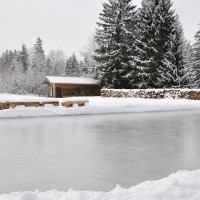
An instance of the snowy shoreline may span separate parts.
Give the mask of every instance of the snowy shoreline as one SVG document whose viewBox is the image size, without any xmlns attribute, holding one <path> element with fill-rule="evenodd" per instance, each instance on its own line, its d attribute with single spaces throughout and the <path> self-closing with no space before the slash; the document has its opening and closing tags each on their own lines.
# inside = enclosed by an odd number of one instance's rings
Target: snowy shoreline
<svg viewBox="0 0 200 200">
<path fill-rule="evenodd" d="M 0 200 L 61 200 L 114 200 L 112 199 L 119 200 L 170 200 L 200 200 L 200 169 L 195 171 L 182 171 L 178 172 L 160 180 L 152 181 L 147 181 L 132 187 L 129 189 L 122 188 L 117 184 L 116 188 L 109 192 L 105 192 L 79 191 L 74 191 L 73 189 L 69 189 L 67 192 L 55 190 L 44 192 L 40 192 L 38 189 L 34 192 L 15 192 L 8 194 L 0 194 Z"/>
<path fill-rule="evenodd" d="M 22 105 L 14 109 L 6 109 L 0 111 L 0 119 L 19 118 L 44 117 L 66 116 L 81 115 L 85 115 L 108 114 L 133 113 L 158 112 L 174 111 L 193 110 L 200 110 L 200 101 L 196 100 L 176 99 L 154 99 L 120 98 L 114 98 L 92 97 L 87 98 L 79 97 L 74 98 L 69 98 L 70 100 L 87 99 L 89 100 L 89 104 L 84 107 L 75 107 L 69 108 L 49 106 L 34 108 L 24 108 Z M 49 98 L 13 95 L 0 94 L 0 101 L 45 101 L 56 100 L 54 99 L 49 99 Z M 58 101 L 63 101 L 60 99 L 55 99 Z M 69 99 L 62 99 L 65 100 Z"/>
</svg>

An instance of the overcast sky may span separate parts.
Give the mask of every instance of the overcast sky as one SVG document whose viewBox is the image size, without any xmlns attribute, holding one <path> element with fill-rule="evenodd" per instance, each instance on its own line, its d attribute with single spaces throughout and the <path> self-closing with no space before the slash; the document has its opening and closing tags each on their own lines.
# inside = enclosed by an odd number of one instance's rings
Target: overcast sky
<svg viewBox="0 0 200 200">
<path fill-rule="evenodd" d="M 87 42 L 89 36 L 95 31 L 96 23 L 98 20 L 99 14 L 102 9 L 102 3 L 107 0 L 0 0 L 0 54 L 7 49 L 20 49 L 22 44 L 25 43 L 30 48 L 34 44 L 37 37 L 39 36 L 43 39 L 44 47 L 47 55 L 50 49 L 63 49 L 68 57 L 74 52 L 78 54 L 82 48 Z M 200 22 L 200 11 L 199 13 L 200 4 L 200 0 L 173 0 L 174 4 L 174 7 L 178 12 L 185 31 L 185 36 L 193 43 L 195 34 L 198 29 L 198 25 Z M 133 4 L 140 5 L 141 0 L 132 0 Z"/>
</svg>

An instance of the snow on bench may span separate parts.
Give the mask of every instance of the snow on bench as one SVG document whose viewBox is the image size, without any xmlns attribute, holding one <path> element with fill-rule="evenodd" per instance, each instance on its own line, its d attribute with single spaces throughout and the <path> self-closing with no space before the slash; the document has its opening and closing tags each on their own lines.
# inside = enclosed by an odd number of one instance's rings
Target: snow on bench
<svg viewBox="0 0 200 200">
<path fill-rule="evenodd" d="M 13 109 L 17 107 L 17 106 L 34 107 L 44 107 L 46 105 L 53 105 L 55 107 L 61 106 L 64 107 L 71 107 L 75 105 L 75 104 L 81 107 L 87 105 L 85 104 L 89 103 L 89 100 L 72 100 L 68 99 L 70 100 L 64 100 L 58 101 L 60 100 L 54 101 L 47 101 L 49 100 L 41 101 L 10 101 L 0 102 L 0 110 L 8 109 L 13 108 Z"/>
<path fill-rule="evenodd" d="M 66 100 L 68 101 L 64 100 L 61 102 L 61 104 L 62 106 L 67 107 L 71 107 L 76 104 L 77 105 L 81 107 L 84 106 L 89 103 L 89 100 L 74 100 L 70 101 Z"/>
</svg>

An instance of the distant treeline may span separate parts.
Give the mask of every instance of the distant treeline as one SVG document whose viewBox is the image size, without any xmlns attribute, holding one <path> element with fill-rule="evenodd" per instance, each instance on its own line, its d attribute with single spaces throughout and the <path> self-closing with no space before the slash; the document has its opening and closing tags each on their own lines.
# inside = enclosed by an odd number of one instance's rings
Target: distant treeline
<svg viewBox="0 0 200 200">
<path fill-rule="evenodd" d="M 51 50 L 47 56 L 45 54 L 43 49 L 42 42 L 41 38 L 38 38 L 32 49 L 27 49 L 26 44 L 22 45 L 22 49 L 18 52 L 17 50 L 4 52 L 0 58 L 0 92 L 6 93 L 33 94 L 37 94 L 45 90 L 45 86 L 41 84 L 46 75 L 59 76 L 86 76 L 84 77 L 92 76 L 90 69 L 90 64 L 86 54 L 83 50 L 84 59 L 79 61 L 74 53 L 68 59 L 62 50 Z"/>
</svg>

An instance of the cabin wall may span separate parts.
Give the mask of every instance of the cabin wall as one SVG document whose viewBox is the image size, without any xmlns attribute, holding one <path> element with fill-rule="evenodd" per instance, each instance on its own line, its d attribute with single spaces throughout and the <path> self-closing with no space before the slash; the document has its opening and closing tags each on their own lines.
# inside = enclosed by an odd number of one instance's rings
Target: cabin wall
<svg viewBox="0 0 200 200">
<path fill-rule="evenodd" d="M 99 85 L 89 85 L 71 84 L 55 84 L 55 97 L 60 98 L 66 97 L 83 96 L 100 96 L 100 91 L 101 89 Z"/>
</svg>

